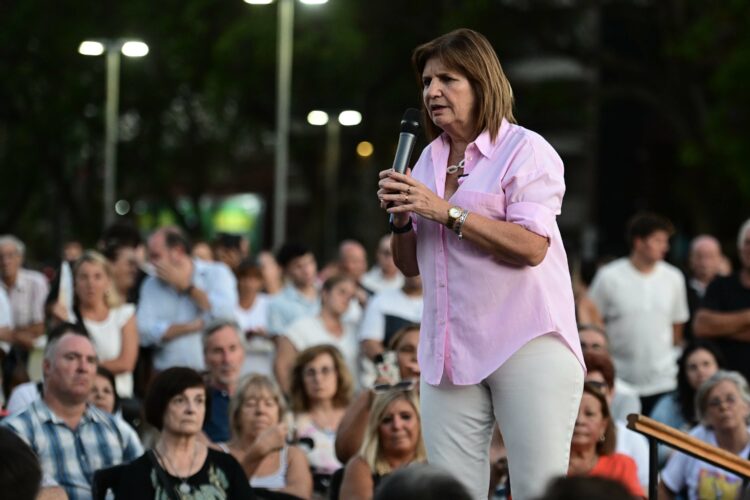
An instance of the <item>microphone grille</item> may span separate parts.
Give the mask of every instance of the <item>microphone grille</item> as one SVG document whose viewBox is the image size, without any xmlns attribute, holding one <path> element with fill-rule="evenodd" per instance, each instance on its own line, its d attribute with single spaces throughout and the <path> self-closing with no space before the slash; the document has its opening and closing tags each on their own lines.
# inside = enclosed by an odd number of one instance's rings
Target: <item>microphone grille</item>
<svg viewBox="0 0 750 500">
<path fill-rule="evenodd" d="M 416 134 L 420 127 L 421 112 L 417 109 L 413 108 L 408 108 L 405 112 L 401 121 L 401 132 Z"/>
</svg>

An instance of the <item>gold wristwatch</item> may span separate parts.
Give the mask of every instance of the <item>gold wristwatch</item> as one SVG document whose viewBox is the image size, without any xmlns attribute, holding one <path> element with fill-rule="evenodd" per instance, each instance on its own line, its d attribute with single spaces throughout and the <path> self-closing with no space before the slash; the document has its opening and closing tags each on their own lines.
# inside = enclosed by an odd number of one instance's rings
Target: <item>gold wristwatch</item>
<svg viewBox="0 0 750 500">
<path fill-rule="evenodd" d="M 445 226 L 452 230 L 456 223 L 461 216 L 463 212 L 462 208 L 455 206 L 451 206 L 448 211 L 448 220 Z"/>
</svg>

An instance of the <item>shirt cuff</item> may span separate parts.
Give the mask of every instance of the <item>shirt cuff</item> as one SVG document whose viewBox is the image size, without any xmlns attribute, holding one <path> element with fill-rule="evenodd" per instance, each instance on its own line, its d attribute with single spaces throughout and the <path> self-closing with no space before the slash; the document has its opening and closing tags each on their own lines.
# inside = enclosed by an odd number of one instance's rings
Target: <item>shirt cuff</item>
<svg viewBox="0 0 750 500">
<path fill-rule="evenodd" d="M 518 224 L 526 229 L 550 240 L 552 238 L 556 215 L 553 211 L 541 204 L 530 202 L 517 202 L 507 206 L 506 217 L 507 222 Z"/>
</svg>

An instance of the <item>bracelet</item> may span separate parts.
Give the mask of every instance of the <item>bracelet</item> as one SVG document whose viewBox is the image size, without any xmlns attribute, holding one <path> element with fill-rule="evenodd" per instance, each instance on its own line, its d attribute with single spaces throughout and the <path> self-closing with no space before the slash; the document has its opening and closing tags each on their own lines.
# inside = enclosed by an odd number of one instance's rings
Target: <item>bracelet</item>
<svg viewBox="0 0 750 500">
<path fill-rule="evenodd" d="M 392 233 L 397 234 L 402 234 L 410 232 L 413 228 L 411 216 L 408 220 L 407 224 L 401 227 L 394 225 L 392 219 L 389 222 L 389 226 Z"/>
<path fill-rule="evenodd" d="M 466 220 L 469 214 L 469 210 L 464 210 L 456 222 L 453 228 L 454 231 L 458 236 L 459 241 L 463 238 L 462 231 L 462 227 Z"/>
</svg>

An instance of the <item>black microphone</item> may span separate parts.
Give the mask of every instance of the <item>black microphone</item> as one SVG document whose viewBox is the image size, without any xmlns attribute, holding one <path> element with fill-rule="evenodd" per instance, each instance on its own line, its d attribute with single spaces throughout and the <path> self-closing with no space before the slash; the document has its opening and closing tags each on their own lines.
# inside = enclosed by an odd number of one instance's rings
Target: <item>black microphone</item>
<svg viewBox="0 0 750 500">
<path fill-rule="evenodd" d="M 398 144 L 393 164 L 393 170 L 400 173 L 405 173 L 411 155 L 416 141 L 416 134 L 420 127 L 420 121 L 421 115 L 420 111 L 414 108 L 408 108 L 405 112 L 401 121 L 401 126 Z"/>
</svg>

